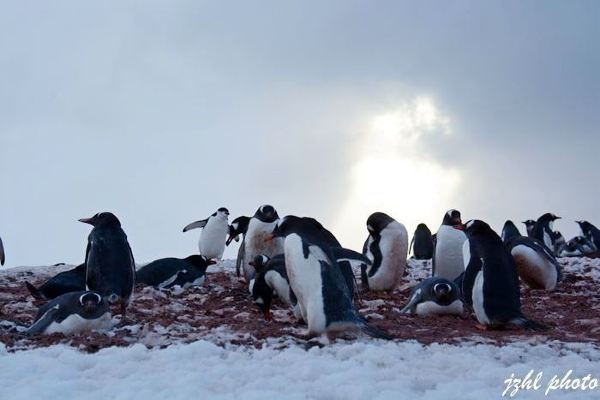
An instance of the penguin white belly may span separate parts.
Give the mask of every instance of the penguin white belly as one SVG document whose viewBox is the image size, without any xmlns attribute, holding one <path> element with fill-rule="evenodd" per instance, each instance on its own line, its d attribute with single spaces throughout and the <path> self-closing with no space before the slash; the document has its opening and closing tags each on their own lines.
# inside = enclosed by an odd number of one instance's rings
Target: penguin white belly
<svg viewBox="0 0 600 400">
<path fill-rule="evenodd" d="M 280 299 L 282 299 L 287 305 L 291 305 L 290 293 L 290 288 L 287 280 L 281 276 L 278 272 L 271 270 L 265 274 L 265 280 L 268 286 L 272 288 Z"/>
<path fill-rule="evenodd" d="M 483 272 L 482 270 L 478 272 L 476 277 L 472 291 L 473 308 L 475 312 L 477 318 L 480 323 L 486 325 L 490 325 L 490 320 L 487 315 L 484 308 L 484 298 L 483 287 L 484 281 Z"/>
<path fill-rule="evenodd" d="M 214 217 L 209 219 L 206 225 L 201 231 L 198 245 L 200 254 L 210 259 L 221 259 L 224 252 L 226 237 L 228 233 L 228 229 L 227 220 L 224 218 Z"/>
<path fill-rule="evenodd" d="M 462 250 L 464 242 L 467 240 L 466 235 L 461 231 L 450 226 L 442 225 L 438 231 L 437 236 L 437 241 L 435 251 L 435 277 L 439 277 L 453 280 L 459 276 L 464 271 L 465 267 L 463 260 Z"/>
<path fill-rule="evenodd" d="M 110 312 L 107 312 L 97 319 L 86 319 L 77 314 L 72 314 L 59 323 L 57 322 L 53 322 L 48 326 L 44 332 L 46 334 L 60 333 L 69 334 L 91 330 L 103 330 L 112 328 L 112 321 Z"/>
<path fill-rule="evenodd" d="M 551 290 L 555 288 L 557 283 L 558 275 L 556 268 L 550 261 L 540 255 L 533 249 L 524 245 L 517 245 L 510 251 L 515 261 L 519 275 L 531 288 L 542 288 L 547 290 Z"/>
<path fill-rule="evenodd" d="M 379 243 L 380 250 L 382 255 L 382 261 L 377 271 L 372 277 L 368 277 L 369 288 L 376 291 L 385 290 L 392 290 L 398 285 L 405 271 L 408 248 L 408 235 L 404 226 L 397 222 L 392 222 L 385 229 L 381 231 L 381 237 Z"/>
<path fill-rule="evenodd" d="M 324 311 L 324 305 L 322 291 L 322 287 L 321 266 L 317 257 L 311 252 L 309 252 L 308 258 L 304 258 L 303 246 L 301 237 L 296 234 L 292 234 L 287 236 L 284 247 L 285 253 L 286 269 L 292 289 L 297 297 L 299 306 L 304 320 L 307 323 L 309 334 L 319 334 L 324 332 L 326 328 L 326 317 Z M 317 254 L 317 256 L 324 256 L 324 254 Z M 315 245 L 310 247 L 315 250 Z M 320 252 L 319 248 L 316 253 Z"/>
<path fill-rule="evenodd" d="M 195 281 L 185 283 L 183 288 L 185 289 L 196 286 L 202 286 L 205 280 L 205 275 L 203 275 L 203 276 L 194 280 Z"/>
<path fill-rule="evenodd" d="M 462 314 L 463 310 L 463 302 L 457 299 L 448 305 L 441 305 L 432 301 L 427 301 L 417 304 L 415 312 L 417 315 L 424 316 L 432 315 L 453 314 Z"/>
<path fill-rule="evenodd" d="M 248 229 L 244 241 L 244 255 L 242 263 L 242 267 L 246 281 L 249 281 L 256 273 L 255 268 L 248 264 L 258 255 L 265 255 L 271 258 L 279 254 L 283 253 L 283 238 L 277 238 L 267 241 L 264 240 L 270 236 L 277 224 L 277 220 L 271 223 L 265 223 L 253 217 L 249 223 Z"/>
</svg>

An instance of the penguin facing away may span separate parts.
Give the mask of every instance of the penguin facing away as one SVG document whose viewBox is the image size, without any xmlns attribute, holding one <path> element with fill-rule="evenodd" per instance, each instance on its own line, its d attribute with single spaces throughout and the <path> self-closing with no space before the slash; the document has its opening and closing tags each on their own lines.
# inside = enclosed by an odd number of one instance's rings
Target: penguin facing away
<svg viewBox="0 0 600 400">
<path fill-rule="evenodd" d="M 366 252 L 362 253 L 373 263 L 370 265 L 363 264 L 361 267 L 361 279 L 364 287 L 375 291 L 392 290 L 400 283 L 406 267 L 406 261 L 408 250 L 408 234 L 406 228 L 400 223 L 385 213 L 377 212 L 370 215 L 367 220 L 367 228 L 369 235 L 367 241 Z"/>
<path fill-rule="evenodd" d="M 536 221 L 531 219 L 529 219 L 521 222 L 525 225 L 528 238 L 533 236 L 533 231 Z"/>
<path fill-rule="evenodd" d="M 90 291 L 79 291 L 64 294 L 52 300 L 40 308 L 33 324 L 24 333 L 30 335 L 59 333 L 70 334 L 90 330 L 99 330 L 110 329 L 112 325 L 110 309 L 107 302 L 100 294 Z"/>
<path fill-rule="evenodd" d="M 466 305 L 472 307 L 482 328 L 502 328 L 508 325 L 512 324 L 535 330 L 544 330 L 545 326 L 529 319 L 522 314 L 520 296 L 519 283 L 515 261 L 503 243 L 501 239 L 485 222 L 478 220 L 471 220 L 465 226 L 465 231 L 468 239 L 464 244 L 463 254 L 466 267 L 462 285 L 463 298 Z"/>
<path fill-rule="evenodd" d="M 202 228 L 198 243 L 199 254 L 204 256 L 209 259 L 221 259 L 224 252 L 226 239 L 229 229 L 228 220 L 229 212 L 226 208 L 222 207 L 206 219 L 194 222 L 189 224 L 183 228 L 183 233 L 196 228 Z"/>
<path fill-rule="evenodd" d="M 63 294 L 76 291 L 81 291 L 85 290 L 86 283 L 85 264 L 81 264 L 73 269 L 59 273 L 53 277 L 47 280 L 44 284 L 37 288 L 30 283 L 26 281 L 25 284 L 31 295 L 37 299 L 44 299 L 46 300 L 53 299 Z"/>
<path fill-rule="evenodd" d="M 314 232 L 312 226 L 304 226 L 302 218 L 288 216 L 281 220 L 272 235 L 285 238 L 284 245 L 284 252 L 286 268 L 292 289 L 297 297 L 301 313 L 308 326 L 308 336 L 315 336 L 324 333 L 331 335 L 341 331 L 358 329 L 370 336 L 377 338 L 390 339 L 385 333 L 367 323 L 353 307 L 350 290 L 340 269 L 335 267 L 336 261 L 330 247 L 318 241 L 319 236 L 318 232 Z"/>
<path fill-rule="evenodd" d="M 215 261 L 199 255 L 192 255 L 183 259 L 175 258 L 165 258 L 154 261 L 144 266 L 137 271 L 136 276 L 137 282 L 160 289 L 167 288 L 171 288 L 175 286 L 179 286 L 185 289 L 194 286 L 201 286 L 205 280 L 207 267 L 216 263 Z"/>
<path fill-rule="evenodd" d="M 256 273 L 255 269 L 248 263 L 260 255 L 265 255 L 269 257 L 273 257 L 283 253 L 283 238 L 276 238 L 272 240 L 267 240 L 276 226 L 280 216 L 272 205 L 263 205 L 257 209 L 254 215 L 249 221 L 247 231 L 243 241 L 243 259 L 241 263 L 242 271 L 246 282 L 250 282 L 254 277 Z"/>
<path fill-rule="evenodd" d="M 516 226 L 511 220 L 507 220 L 504 225 L 502 231 L 501 238 L 504 243 L 508 242 L 511 238 L 518 237 L 522 236 L 520 232 Z"/>
<path fill-rule="evenodd" d="M 587 221 L 575 221 L 579 226 L 581 231 L 581 235 L 588 239 L 597 248 L 595 249 L 600 249 L 600 230 L 594 225 Z"/>
<path fill-rule="evenodd" d="M 460 290 L 457 284 L 444 278 L 437 278 L 433 277 L 424 280 L 413 288 L 408 303 L 400 312 L 423 316 L 445 314 L 463 314 L 463 303 L 461 300 L 461 295 Z"/>
<path fill-rule="evenodd" d="M 432 235 L 429 229 L 426 224 L 420 223 L 415 230 L 410 246 L 413 252 L 413 257 L 418 260 L 424 260 L 431 259 L 433 256 L 434 247 Z"/>
<path fill-rule="evenodd" d="M 457 278 L 464 270 L 462 251 L 463 245 L 466 240 L 465 232 L 464 234 L 460 211 L 452 209 L 445 214 L 441 225 L 436 235 L 436 239 L 434 255 L 432 262 L 432 268 L 433 276 L 453 280 Z"/>
<path fill-rule="evenodd" d="M 3 245 L 2 240 L 0 237 L 0 265 L 4 265 L 5 261 L 5 254 Z"/>
<path fill-rule="evenodd" d="M 506 246 L 510 252 L 516 264 L 518 274 L 525 283 L 530 287 L 534 289 L 554 290 L 561 278 L 561 268 L 554 256 L 541 242 L 536 239 L 522 236 L 520 237 L 514 237 L 507 242 Z"/>
<path fill-rule="evenodd" d="M 247 231 L 250 217 L 244 216 L 240 216 L 233 220 L 229 228 L 229 235 L 226 242 L 227 247 L 234 240 L 239 241 L 239 236 L 242 235 L 242 241 L 238 249 L 238 253 L 236 259 L 236 276 L 240 277 L 240 270 L 244 259 L 245 243 L 245 238 Z"/>
<path fill-rule="evenodd" d="M 97 292 L 108 300 L 109 305 L 120 304 L 123 317 L 133 294 L 135 282 L 135 264 L 133 255 L 125 233 L 121 227 L 120 222 L 116 216 L 109 212 L 101 212 L 90 218 L 79 219 L 79 221 L 94 226 L 89 235 L 85 261 L 86 281 L 86 289 Z"/>
</svg>

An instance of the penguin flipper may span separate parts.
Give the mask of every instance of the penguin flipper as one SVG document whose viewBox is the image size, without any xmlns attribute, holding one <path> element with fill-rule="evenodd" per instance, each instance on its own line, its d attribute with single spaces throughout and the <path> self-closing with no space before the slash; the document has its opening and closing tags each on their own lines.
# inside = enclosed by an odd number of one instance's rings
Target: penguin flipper
<svg viewBox="0 0 600 400">
<path fill-rule="evenodd" d="M 470 307 L 472 307 L 472 294 L 473 288 L 477 275 L 482 268 L 482 260 L 473 253 L 471 253 L 471 258 L 468 265 L 464 272 L 462 283 L 461 291 L 464 302 Z"/>
<path fill-rule="evenodd" d="M 516 325 L 530 330 L 537 331 L 545 331 L 549 329 L 549 327 L 543 324 L 530 319 L 524 316 L 520 316 L 511 320 L 510 322 Z"/>
<path fill-rule="evenodd" d="M 208 219 L 209 218 L 202 220 L 193 222 L 187 225 L 183 228 L 183 232 L 186 232 L 192 229 L 198 228 L 202 228 L 207 225 Z"/>
<path fill-rule="evenodd" d="M 400 310 L 400 313 L 405 314 L 411 314 L 413 313 L 416 306 L 421 293 L 421 289 L 419 288 L 412 294 L 408 303 L 405 307 Z"/>
<path fill-rule="evenodd" d="M 240 278 L 240 274 L 241 264 L 245 254 L 245 243 L 243 240 L 239 248 L 237 257 L 236 262 L 236 276 Z"/>
<path fill-rule="evenodd" d="M 33 297 L 40 300 L 45 300 L 47 299 L 41 291 L 29 282 L 25 280 L 25 285 L 28 290 Z"/>
<path fill-rule="evenodd" d="M 56 316 L 58 315 L 60 306 L 57 304 L 52 307 L 48 309 L 45 313 L 34 322 L 34 324 L 25 331 L 24 334 L 29 335 L 35 335 L 43 333 L 47 329 L 50 324 L 56 320 Z"/>
<path fill-rule="evenodd" d="M 334 257 L 338 262 L 345 261 L 351 262 L 354 261 L 358 261 L 362 263 L 366 263 L 370 265 L 372 264 L 372 261 L 364 255 L 353 250 L 340 247 L 332 247 L 331 249 Z"/>
</svg>

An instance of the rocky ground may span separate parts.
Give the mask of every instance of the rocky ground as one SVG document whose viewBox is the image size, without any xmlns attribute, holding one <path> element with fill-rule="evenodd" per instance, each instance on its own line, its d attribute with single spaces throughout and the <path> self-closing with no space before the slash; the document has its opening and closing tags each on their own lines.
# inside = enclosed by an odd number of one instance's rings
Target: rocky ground
<svg viewBox="0 0 600 400">
<path fill-rule="evenodd" d="M 245 284 L 235 276 L 230 260 L 209 269 L 208 278 L 204 286 L 185 290 L 178 289 L 159 291 L 151 288 L 138 286 L 126 320 L 122 323 L 119 316 L 113 317 L 116 327 L 107 332 L 91 332 L 68 336 L 57 334 L 28 338 L 19 334 L 19 330 L 32 323 L 38 307 L 43 303 L 30 296 L 24 285 L 25 279 L 38 286 L 54 274 L 71 267 L 19 268 L 0 272 L 0 340 L 9 351 L 47 346 L 62 343 L 90 352 L 112 346 L 126 346 L 138 342 L 150 348 L 162 348 L 177 343 L 187 343 L 204 339 L 223 346 L 232 344 L 260 347 L 265 343 L 286 346 L 295 343 L 306 344 L 305 327 L 295 322 L 291 312 L 276 302 L 272 321 L 265 321 L 258 309 L 251 301 Z M 600 347 L 600 299 L 598 285 L 600 278 L 600 259 L 573 258 L 559 260 L 564 268 L 564 277 L 557 290 L 551 292 L 522 288 L 523 314 L 547 325 L 551 328 L 542 334 L 517 328 L 503 331 L 482 331 L 477 329 L 475 319 L 469 315 L 455 316 L 421 317 L 404 315 L 398 312 L 406 304 L 412 285 L 430 274 L 429 262 L 410 260 L 405 284 L 391 293 L 363 293 L 357 303 L 358 310 L 372 324 L 384 330 L 398 341 L 413 339 L 423 344 L 472 342 L 502 345 L 511 342 L 543 343 L 550 342 L 581 342 Z"/>
</svg>

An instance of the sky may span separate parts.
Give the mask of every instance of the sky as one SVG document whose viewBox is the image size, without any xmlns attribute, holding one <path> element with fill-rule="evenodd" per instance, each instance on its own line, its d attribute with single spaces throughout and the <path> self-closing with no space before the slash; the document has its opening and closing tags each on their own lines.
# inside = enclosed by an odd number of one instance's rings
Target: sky
<svg viewBox="0 0 600 400">
<path fill-rule="evenodd" d="M 198 230 L 182 233 L 183 225 L 206 217 L 222 206 L 228 207 L 232 216 L 252 215 L 261 204 L 273 204 L 281 215 L 314 216 L 337 235 L 343 245 L 359 250 L 367 234 L 365 222 L 370 212 L 383 211 L 405 224 L 410 234 L 421 221 L 436 231 L 446 209 L 461 209 L 464 219 L 481 218 L 499 230 L 506 219 L 522 221 L 550 211 L 564 218 L 555 225 L 568 239 L 577 233 L 575 219 L 586 219 L 600 226 L 598 157 L 600 150 L 600 2 L 578 1 L 376 1 L 205 2 L 201 1 L 0 2 L 0 230 L 9 266 L 83 262 L 89 226 L 76 221 L 100 211 L 113 211 L 120 219 L 139 263 L 170 256 L 184 257 L 197 251 Z M 233 244 L 224 257 L 235 257 L 237 249 Z"/>
</svg>

